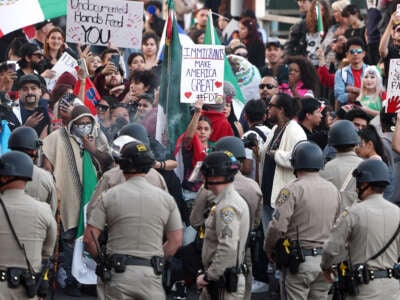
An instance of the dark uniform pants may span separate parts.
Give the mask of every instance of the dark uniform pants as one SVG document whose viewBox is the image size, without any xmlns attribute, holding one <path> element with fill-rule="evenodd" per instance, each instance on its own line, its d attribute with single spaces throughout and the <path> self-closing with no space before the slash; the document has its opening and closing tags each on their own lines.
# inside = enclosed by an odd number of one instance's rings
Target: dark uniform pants
<svg viewBox="0 0 400 300">
<path fill-rule="evenodd" d="M 161 280 L 161 276 L 155 275 L 152 267 L 142 266 L 134 266 L 128 265 L 124 273 L 116 273 L 112 270 L 112 278 L 110 282 L 102 283 L 100 279 L 97 286 L 98 299 L 103 300 L 109 300 L 113 299 L 124 300 L 146 299 L 151 300 L 162 300 L 166 299 Z"/>
<path fill-rule="evenodd" d="M 324 300 L 328 298 L 328 292 L 330 288 L 330 284 L 325 281 L 320 268 L 321 256 L 306 256 L 304 263 L 300 264 L 299 271 L 298 273 L 294 275 L 290 273 L 288 269 L 281 272 L 280 280 L 281 290 L 281 299 L 286 300 Z"/>
</svg>

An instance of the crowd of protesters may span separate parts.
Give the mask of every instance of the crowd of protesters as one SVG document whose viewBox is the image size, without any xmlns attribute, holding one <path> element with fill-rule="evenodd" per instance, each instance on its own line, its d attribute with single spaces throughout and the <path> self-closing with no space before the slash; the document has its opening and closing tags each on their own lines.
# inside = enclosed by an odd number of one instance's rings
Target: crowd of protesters
<svg viewBox="0 0 400 300">
<path fill-rule="evenodd" d="M 386 92 L 391 60 L 400 58 L 400 14 L 396 10 L 396 1 L 366 0 L 366 13 L 348 0 L 340 0 L 330 3 L 324 0 L 297 0 L 302 20 L 291 27 L 287 43 L 275 37 L 267 37 L 252 11 L 246 11 L 239 17 L 231 17 L 227 1 L 220 1 L 219 9 L 214 8 L 216 29 L 236 76 L 240 77 L 244 69 L 255 74 L 246 86 L 240 85 L 246 103 L 240 115 L 234 113 L 235 89 L 228 81 L 224 83 L 223 102 L 205 105 L 201 99 L 192 105 L 191 121 L 176 143 L 175 153 L 169 153 L 161 141 L 156 141 L 157 110 L 159 98 L 161 65 L 157 55 L 165 22 L 162 3 L 158 1 L 145 1 L 145 19 L 141 49 L 130 49 L 132 54 L 114 47 L 93 47 L 67 44 L 62 22 L 57 26 L 50 20 L 35 25 L 35 35 L 29 39 L 22 31 L 12 33 L 13 39 L 1 49 L 0 88 L 2 135 L 8 128 L 12 131 L 22 126 L 34 128 L 43 145 L 34 161 L 53 175 L 59 193 L 61 224 L 61 245 L 65 278 L 59 283 L 69 293 L 79 297 L 82 287 L 71 274 L 72 255 L 78 222 L 81 197 L 83 149 L 89 152 L 96 168 L 100 189 L 92 201 L 103 191 L 118 183 L 119 170 L 112 155 L 118 145 L 117 138 L 125 133 L 149 146 L 155 155 L 154 173 L 150 174 L 155 185 L 169 192 L 177 203 L 185 227 L 184 244 L 192 242 L 197 233 L 198 224 L 191 224 L 190 215 L 198 193 L 202 188 L 201 178 L 195 176 L 200 164 L 219 140 L 227 136 L 235 136 L 243 140 L 246 150 L 245 157 L 240 157 L 242 174 L 257 183 L 263 194 L 262 215 L 259 228 L 261 236 L 267 232 L 280 191 L 295 177 L 289 158 L 296 143 L 306 139 L 314 142 L 323 150 L 325 163 L 343 155 L 343 149 L 329 142 L 330 128 L 340 120 L 349 120 L 357 129 L 360 140 L 350 151 L 356 158 L 382 160 L 390 170 L 390 182 L 383 193 L 386 200 L 400 205 L 400 118 L 393 111 L 388 113 L 387 108 L 394 105 L 400 107 L 400 96 L 387 99 Z M 177 20 L 195 44 L 203 44 L 209 11 L 207 4 L 190 1 L 175 1 Z M 266 291 L 269 282 L 273 292 L 274 270 L 260 246 L 259 264 L 253 266 L 253 292 Z M 74 74 L 66 72 L 59 77 L 51 89 L 45 84 L 56 75 L 52 69 L 65 51 L 86 61 L 88 73 L 80 69 Z M 100 96 L 93 111 L 84 106 L 86 77 L 91 79 Z M 185 25 L 184 15 L 190 13 L 194 16 L 194 25 Z M 321 10 L 322 28 L 318 27 L 317 7 Z M 56 206 L 54 198 L 49 202 L 55 214 Z M 2 154 L 7 151 L 7 143 L 1 143 Z"/>
</svg>

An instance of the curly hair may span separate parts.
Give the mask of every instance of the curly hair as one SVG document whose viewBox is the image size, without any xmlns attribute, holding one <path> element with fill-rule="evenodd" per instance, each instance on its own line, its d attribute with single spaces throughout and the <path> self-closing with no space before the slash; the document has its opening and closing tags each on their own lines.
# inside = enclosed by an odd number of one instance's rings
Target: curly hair
<svg viewBox="0 0 400 300">
<path fill-rule="evenodd" d="M 300 70 L 301 78 L 302 83 L 303 81 L 303 88 L 309 89 L 313 91 L 314 95 L 318 95 L 319 89 L 319 78 L 314 66 L 312 64 L 306 57 L 299 55 L 295 56 L 288 56 L 286 59 L 285 63 L 288 65 L 294 63 L 298 65 Z"/>
<path fill-rule="evenodd" d="M 306 15 L 306 22 L 307 30 L 309 33 L 313 33 L 317 32 L 317 27 L 318 23 L 316 11 L 317 3 L 319 2 L 321 6 L 321 10 L 323 11 L 322 17 L 323 25 L 323 30 L 325 34 L 326 34 L 328 30 L 331 25 L 330 9 L 328 3 L 323 0 L 314 0 L 311 5 L 311 6 Z"/>
<path fill-rule="evenodd" d="M 259 33 L 258 33 L 256 20 L 253 19 L 248 17 L 247 17 L 240 19 L 240 24 L 247 28 L 248 32 L 246 38 L 242 42 L 247 46 L 251 44 L 252 44 L 258 40 L 261 41 Z"/>
</svg>

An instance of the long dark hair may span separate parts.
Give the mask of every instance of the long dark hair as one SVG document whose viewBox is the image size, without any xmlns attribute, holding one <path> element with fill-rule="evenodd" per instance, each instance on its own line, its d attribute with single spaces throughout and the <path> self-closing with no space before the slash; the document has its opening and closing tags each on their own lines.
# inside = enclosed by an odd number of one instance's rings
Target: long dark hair
<svg viewBox="0 0 400 300">
<path fill-rule="evenodd" d="M 373 125 L 368 124 L 367 126 L 359 131 L 359 135 L 361 139 L 367 142 L 371 141 L 377 154 L 379 155 L 386 164 L 388 163 L 388 159 L 385 153 L 383 143 L 381 138 L 378 133 L 376 129 Z"/>
<path fill-rule="evenodd" d="M 246 37 L 245 40 L 241 41 L 247 46 L 256 43 L 257 41 L 261 41 L 259 33 L 258 33 L 256 20 L 253 19 L 249 17 L 246 17 L 242 19 L 241 18 L 240 23 L 247 28 L 248 32 Z"/>
</svg>

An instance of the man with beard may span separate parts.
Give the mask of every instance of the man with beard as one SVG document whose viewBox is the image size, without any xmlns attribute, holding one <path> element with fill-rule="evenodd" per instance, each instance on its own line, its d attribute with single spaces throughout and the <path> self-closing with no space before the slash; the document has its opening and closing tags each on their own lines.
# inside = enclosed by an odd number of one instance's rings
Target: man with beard
<svg viewBox="0 0 400 300">
<path fill-rule="evenodd" d="M 269 106 L 268 105 L 272 97 L 273 96 L 277 94 L 279 92 L 278 87 L 278 82 L 277 78 L 270 74 L 266 74 L 261 80 L 260 84 L 259 85 L 259 90 L 260 98 L 265 104 L 266 108 L 267 118 L 264 122 L 264 125 L 270 128 L 272 128 L 274 124 L 271 123 L 268 117 L 268 110 Z"/>
<path fill-rule="evenodd" d="M 15 101 L 12 111 L 11 122 L 16 125 L 15 127 L 23 125 L 34 128 L 38 135 L 41 139 L 47 136 L 48 132 L 48 127 L 50 123 L 50 119 L 47 110 L 47 102 L 43 100 L 40 100 L 42 95 L 42 91 L 41 87 L 42 83 L 39 77 L 33 74 L 28 74 L 21 77 L 18 83 L 18 87 L 19 99 Z"/>
<path fill-rule="evenodd" d="M 41 72 L 41 62 L 43 62 L 44 55 L 40 51 L 39 47 L 32 43 L 26 43 L 21 47 L 20 52 L 21 59 L 17 62 L 20 68 L 16 71 L 17 76 L 17 80 L 15 80 L 13 85 L 12 90 L 17 90 L 18 88 L 17 84 L 20 78 L 24 75 L 39 73 Z M 53 78 L 56 74 L 56 72 L 52 70 L 48 69 L 41 73 L 39 77 L 44 87 L 46 83 L 43 78 Z"/>
</svg>

